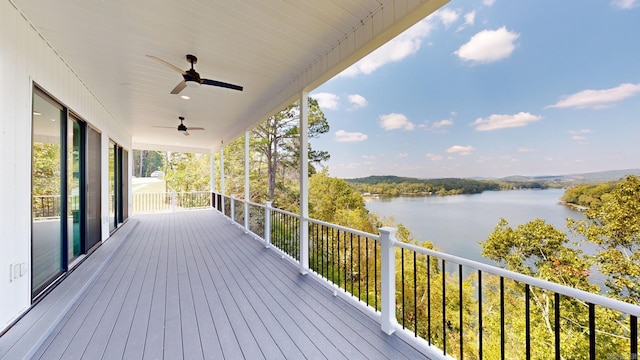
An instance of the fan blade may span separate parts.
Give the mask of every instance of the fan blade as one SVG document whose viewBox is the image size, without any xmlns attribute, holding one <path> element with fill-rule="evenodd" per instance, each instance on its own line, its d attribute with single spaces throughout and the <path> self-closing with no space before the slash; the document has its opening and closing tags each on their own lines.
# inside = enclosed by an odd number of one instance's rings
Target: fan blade
<svg viewBox="0 0 640 360">
<path fill-rule="evenodd" d="M 174 94 L 178 94 L 187 86 L 185 81 L 183 80 L 169 93 Z"/>
<path fill-rule="evenodd" d="M 181 133 L 183 133 L 183 135 L 187 136 L 191 135 L 187 132 L 189 131 L 185 131 Z"/>
<path fill-rule="evenodd" d="M 172 69 L 184 75 L 186 72 L 178 67 L 167 62 L 166 61 L 155 56 L 149 55 L 145 55 L 148 57 L 159 62 Z"/>
<path fill-rule="evenodd" d="M 153 126 L 151 127 L 158 128 L 164 128 L 175 129 L 175 126 L 170 126 L 172 127 L 166 126 Z"/>
<path fill-rule="evenodd" d="M 208 79 L 202 79 L 202 84 L 210 85 L 215 86 L 232 89 L 234 90 L 243 91 L 243 87 L 241 86 L 227 83 Z"/>
<path fill-rule="evenodd" d="M 188 127 L 188 130 L 205 130 L 205 128 L 199 127 Z"/>
</svg>

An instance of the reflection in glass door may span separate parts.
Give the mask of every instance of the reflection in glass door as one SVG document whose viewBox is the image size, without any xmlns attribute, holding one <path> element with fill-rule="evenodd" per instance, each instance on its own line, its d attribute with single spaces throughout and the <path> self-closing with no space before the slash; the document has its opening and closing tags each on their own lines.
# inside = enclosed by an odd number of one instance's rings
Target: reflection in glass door
<svg viewBox="0 0 640 360">
<path fill-rule="evenodd" d="M 116 212 L 117 202 L 116 190 L 117 184 L 117 163 L 116 165 L 117 145 L 112 141 L 110 141 L 109 146 L 109 230 L 112 231 L 116 228 L 117 224 Z"/>
<path fill-rule="evenodd" d="M 102 234 L 101 207 L 101 134 L 97 131 L 90 127 L 87 127 L 87 157 L 86 162 L 87 166 L 86 179 L 86 238 L 85 251 L 89 252 L 97 246 L 101 241 Z"/>
<path fill-rule="evenodd" d="M 81 211 L 84 200 L 84 191 L 82 191 L 84 180 L 81 176 L 83 172 L 83 152 L 80 151 L 83 146 L 83 136 L 80 122 L 76 119 L 70 118 L 67 123 L 67 156 L 66 160 L 67 164 L 67 239 L 68 264 L 74 260 L 83 252 L 82 245 L 83 224 Z"/>
<path fill-rule="evenodd" d="M 63 108 L 38 92 L 34 92 L 33 96 L 32 139 L 32 292 L 34 296 L 41 291 L 65 270 L 62 241 L 63 209 L 67 206 L 61 202 L 62 180 L 62 148 L 61 125 L 66 116 Z"/>
</svg>

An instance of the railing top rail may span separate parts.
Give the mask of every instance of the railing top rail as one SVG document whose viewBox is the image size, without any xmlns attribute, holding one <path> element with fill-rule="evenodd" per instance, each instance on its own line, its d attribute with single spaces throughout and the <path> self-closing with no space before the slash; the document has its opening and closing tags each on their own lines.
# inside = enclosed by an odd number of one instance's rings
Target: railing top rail
<svg viewBox="0 0 640 360">
<path fill-rule="evenodd" d="M 271 207 L 270 209 L 273 211 L 278 212 L 283 214 L 288 215 L 299 218 L 301 218 L 302 217 L 298 214 L 295 214 L 295 213 L 280 209 Z"/>
<path fill-rule="evenodd" d="M 247 204 L 258 207 L 262 208 L 266 208 L 266 205 L 260 204 L 254 202 L 248 201 L 246 201 Z"/>
<path fill-rule="evenodd" d="M 365 232 L 334 224 L 310 218 L 305 219 L 310 222 L 329 227 L 358 235 L 370 238 L 375 240 L 378 241 L 380 240 L 380 235 Z"/>
<path fill-rule="evenodd" d="M 633 316 L 640 317 L 640 306 L 635 305 L 600 295 L 573 288 L 515 272 L 494 266 L 463 258 L 420 247 L 415 245 L 395 241 L 394 245 L 399 247 L 408 249 L 420 253 L 442 259 L 488 273 L 517 281 L 526 284 L 578 299 L 596 305 L 607 307 Z"/>
</svg>

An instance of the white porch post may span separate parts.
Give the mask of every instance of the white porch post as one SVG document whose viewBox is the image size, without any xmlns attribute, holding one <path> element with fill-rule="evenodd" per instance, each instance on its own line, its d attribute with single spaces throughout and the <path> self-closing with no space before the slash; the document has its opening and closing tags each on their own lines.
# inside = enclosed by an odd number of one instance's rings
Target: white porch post
<svg viewBox="0 0 640 360">
<path fill-rule="evenodd" d="M 225 192 L 225 188 L 224 161 L 224 146 L 221 146 L 220 150 L 220 154 L 219 158 L 220 164 L 219 169 L 220 167 L 220 179 L 221 207 L 221 211 L 224 215 L 225 209 L 225 197 L 224 199 Z"/>
<path fill-rule="evenodd" d="M 250 132 L 245 130 L 244 163 L 244 224 L 245 232 L 249 232 L 249 204 L 250 196 L 249 165 L 249 148 Z"/>
<path fill-rule="evenodd" d="M 230 197 L 231 198 L 230 203 L 230 216 L 231 222 L 235 222 L 235 194 L 231 194 Z"/>
<path fill-rule="evenodd" d="M 264 232 L 265 248 L 270 248 L 271 240 L 271 213 L 272 203 L 273 202 L 267 201 L 265 205 L 265 227 Z"/>
<path fill-rule="evenodd" d="M 389 227 L 379 228 L 381 248 L 381 330 L 390 336 L 395 330 L 397 322 L 395 313 L 396 305 L 395 292 L 396 288 L 395 283 L 395 249 L 394 244 L 396 241 L 396 235 L 397 229 Z"/>
<path fill-rule="evenodd" d="M 304 275 L 309 269 L 309 249 L 308 226 L 308 176 L 309 172 L 308 167 L 308 91 L 302 91 L 300 101 L 300 154 L 300 257 L 299 261 L 300 267 L 300 273 Z"/>
<path fill-rule="evenodd" d="M 216 208 L 216 199 L 217 197 L 215 193 L 216 192 L 215 185 L 215 160 L 214 155 L 212 152 L 210 155 L 210 181 L 211 203 L 211 207 Z"/>
</svg>

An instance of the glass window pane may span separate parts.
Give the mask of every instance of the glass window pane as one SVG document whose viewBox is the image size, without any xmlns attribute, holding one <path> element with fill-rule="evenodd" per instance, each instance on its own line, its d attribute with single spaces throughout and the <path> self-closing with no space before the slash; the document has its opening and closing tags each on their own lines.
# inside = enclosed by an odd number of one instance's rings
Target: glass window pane
<svg viewBox="0 0 640 360">
<path fill-rule="evenodd" d="M 62 272 L 64 268 L 63 264 L 61 236 L 61 158 L 62 154 L 60 129 L 64 116 L 62 108 L 52 103 L 37 93 L 34 93 L 33 104 L 32 173 L 32 291 L 34 295 L 44 288 Z"/>
</svg>

